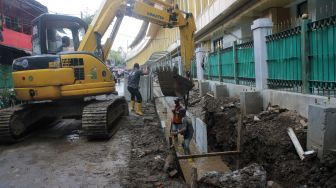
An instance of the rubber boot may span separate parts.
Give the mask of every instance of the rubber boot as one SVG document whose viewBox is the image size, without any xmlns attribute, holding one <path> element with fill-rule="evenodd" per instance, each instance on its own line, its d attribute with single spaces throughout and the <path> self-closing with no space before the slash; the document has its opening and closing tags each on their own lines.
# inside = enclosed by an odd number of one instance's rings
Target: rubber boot
<svg viewBox="0 0 336 188">
<path fill-rule="evenodd" d="M 144 115 L 142 111 L 142 103 L 140 103 L 136 102 L 135 105 L 135 113 L 138 115 L 143 116 Z"/>
<path fill-rule="evenodd" d="M 135 101 L 131 100 L 129 104 L 130 106 L 131 111 L 134 111 Z"/>
</svg>

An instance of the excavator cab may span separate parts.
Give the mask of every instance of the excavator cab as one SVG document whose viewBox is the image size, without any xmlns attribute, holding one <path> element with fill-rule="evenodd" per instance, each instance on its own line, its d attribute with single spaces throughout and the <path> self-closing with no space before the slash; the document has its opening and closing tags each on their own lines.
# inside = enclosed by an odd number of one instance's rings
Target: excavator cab
<svg viewBox="0 0 336 188">
<path fill-rule="evenodd" d="M 48 14 L 44 14 L 33 20 L 33 34 L 32 39 L 33 51 L 33 55 L 50 54 L 56 54 L 62 52 L 77 51 L 81 41 L 84 36 L 88 26 L 84 21 L 79 18 L 70 16 Z"/>
</svg>

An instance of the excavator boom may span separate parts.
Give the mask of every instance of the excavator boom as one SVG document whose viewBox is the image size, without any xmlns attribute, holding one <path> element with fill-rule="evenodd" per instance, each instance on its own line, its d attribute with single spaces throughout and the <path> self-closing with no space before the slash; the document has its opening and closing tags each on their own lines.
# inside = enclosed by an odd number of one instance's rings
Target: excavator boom
<svg viewBox="0 0 336 188">
<path fill-rule="evenodd" d="M 181 52 L 182 63 L 184 67 L 184 75 L 178 75 L 177 72 L 168 68 L 163 68 L 158 71 L 160 84 L 163 94 L 167 96 L 185 96 L 193 86 L 191 77 L 190 76 L 191 65 L 194 49 L 194 33 L 196 29 L 195 22 L 192 13 L 186 13 L 178 9 L 179 8 L 161 0 L 149 0 L 150 3 L 146 3 L 134 0 L 106 0 L 101 7 L 100 10 L 90 25 L 86 34 L 79 47 L 78 51 L 86 51 L 94 53 L 99 56 L 104 62 L 108 56 L 108 53 L 112 45 L 124 16 L 125 15 L 159 25 L 165 28 L 173 28 L 178 27 L 180 32 Z M 101 46 L 101 39 L 110 24 L 116 18 L 117 18 L 110 36 L 105 43 L 104 46 Z M 155 4 L 161 7 L 154 7 Z"/>
</svg>

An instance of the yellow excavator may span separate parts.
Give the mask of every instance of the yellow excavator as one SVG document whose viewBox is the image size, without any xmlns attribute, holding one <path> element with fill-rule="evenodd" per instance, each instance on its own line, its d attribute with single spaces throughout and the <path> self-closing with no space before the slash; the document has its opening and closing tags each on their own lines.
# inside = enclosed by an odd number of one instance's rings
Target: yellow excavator
<svg viewBox="0 0 336 188">
<path fill-rule="evenodd" d="M 15 142 L 21 140 L 37 122 L 44 118 L 66 117 L 82 118 L 82 127 L 88 138 L 111 137 L 114 122 L 120 117 L 128 114 L 128 106 L 125 98 L 116 96 L 114 79 L 109 68 L 104 64 L 124 16 L 129 16 L 157 24 L 166 28 L 178 27 L 180 31 L 181 54 L 186 72 L 182 77 L 172 70 L 163 69 L 159 70 L 159 80 L 164 96 L 185 96 L 192 87 L 189 71 L 194 49 L 194 40 L 195 24 L 192 14 L 181 11 L 178 7 L 159 0 L 136 1 L 132 0 L 104 0 L 98 12 L 89 26 L 82 20 L 76 17 L 61 15 L 44 14 L 34 20 L 32 33 L 33 55 L 13 60 L 13 75 L 14 88 L 17 100 L 26 101 L 26 104 L 20 105 L 0 111 L 0 142 Z M 104 45 L 101 45 L 101 39 L 114 19 L 115 20 L 112 32 Z M 100 99 L 96 96 L 108 94 L 105 98 Z"/>
</svg>

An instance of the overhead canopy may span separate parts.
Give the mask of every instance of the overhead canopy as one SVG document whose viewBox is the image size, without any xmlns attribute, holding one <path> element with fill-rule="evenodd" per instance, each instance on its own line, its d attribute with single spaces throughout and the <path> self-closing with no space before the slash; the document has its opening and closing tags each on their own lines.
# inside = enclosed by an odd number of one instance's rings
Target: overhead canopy
<svg viewBox="0 0 336 188">
<path fill-rule="evenodd" d="M 159 52 L 154 52 L 146 62 L 145 65 L 153 65 L 151 64 L 155 63 L 166 56 L 170 54 L 169 53 L 168 51 L 161 51 Z"/>
</svg>

